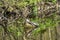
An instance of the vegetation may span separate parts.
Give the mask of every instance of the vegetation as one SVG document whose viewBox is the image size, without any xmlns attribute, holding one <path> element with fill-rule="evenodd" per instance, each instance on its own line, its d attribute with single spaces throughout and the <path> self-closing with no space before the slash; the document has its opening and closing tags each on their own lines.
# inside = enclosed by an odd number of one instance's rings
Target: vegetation
<svg viewBox="0 0 60 40">
<path fill-rule="evenodd" d="M 59 10 L 60 12 L 59 7 L 57 0 L 0 0 L 0 24 L 1 26 L 0 31 L 1 31 L 3 32 L 0 32 L 4 34 L 2 36 L 3 40 L 15 40 L 13 39 L 18 40 L 28 40 L 30 38 L 31 40 L 30 36 L 32 35 L 36 35 L 35 36 L 39 33 L 43 33 L 47 30 L 49 29 L 47 28 L 52 28 L 50 29 L 57 27 L 60 22 L 60 15 Z M 28 23 L 27 21 L 28 19 Z M 20 38 L 22 39 L 19 39 Z"/>
</svg>

